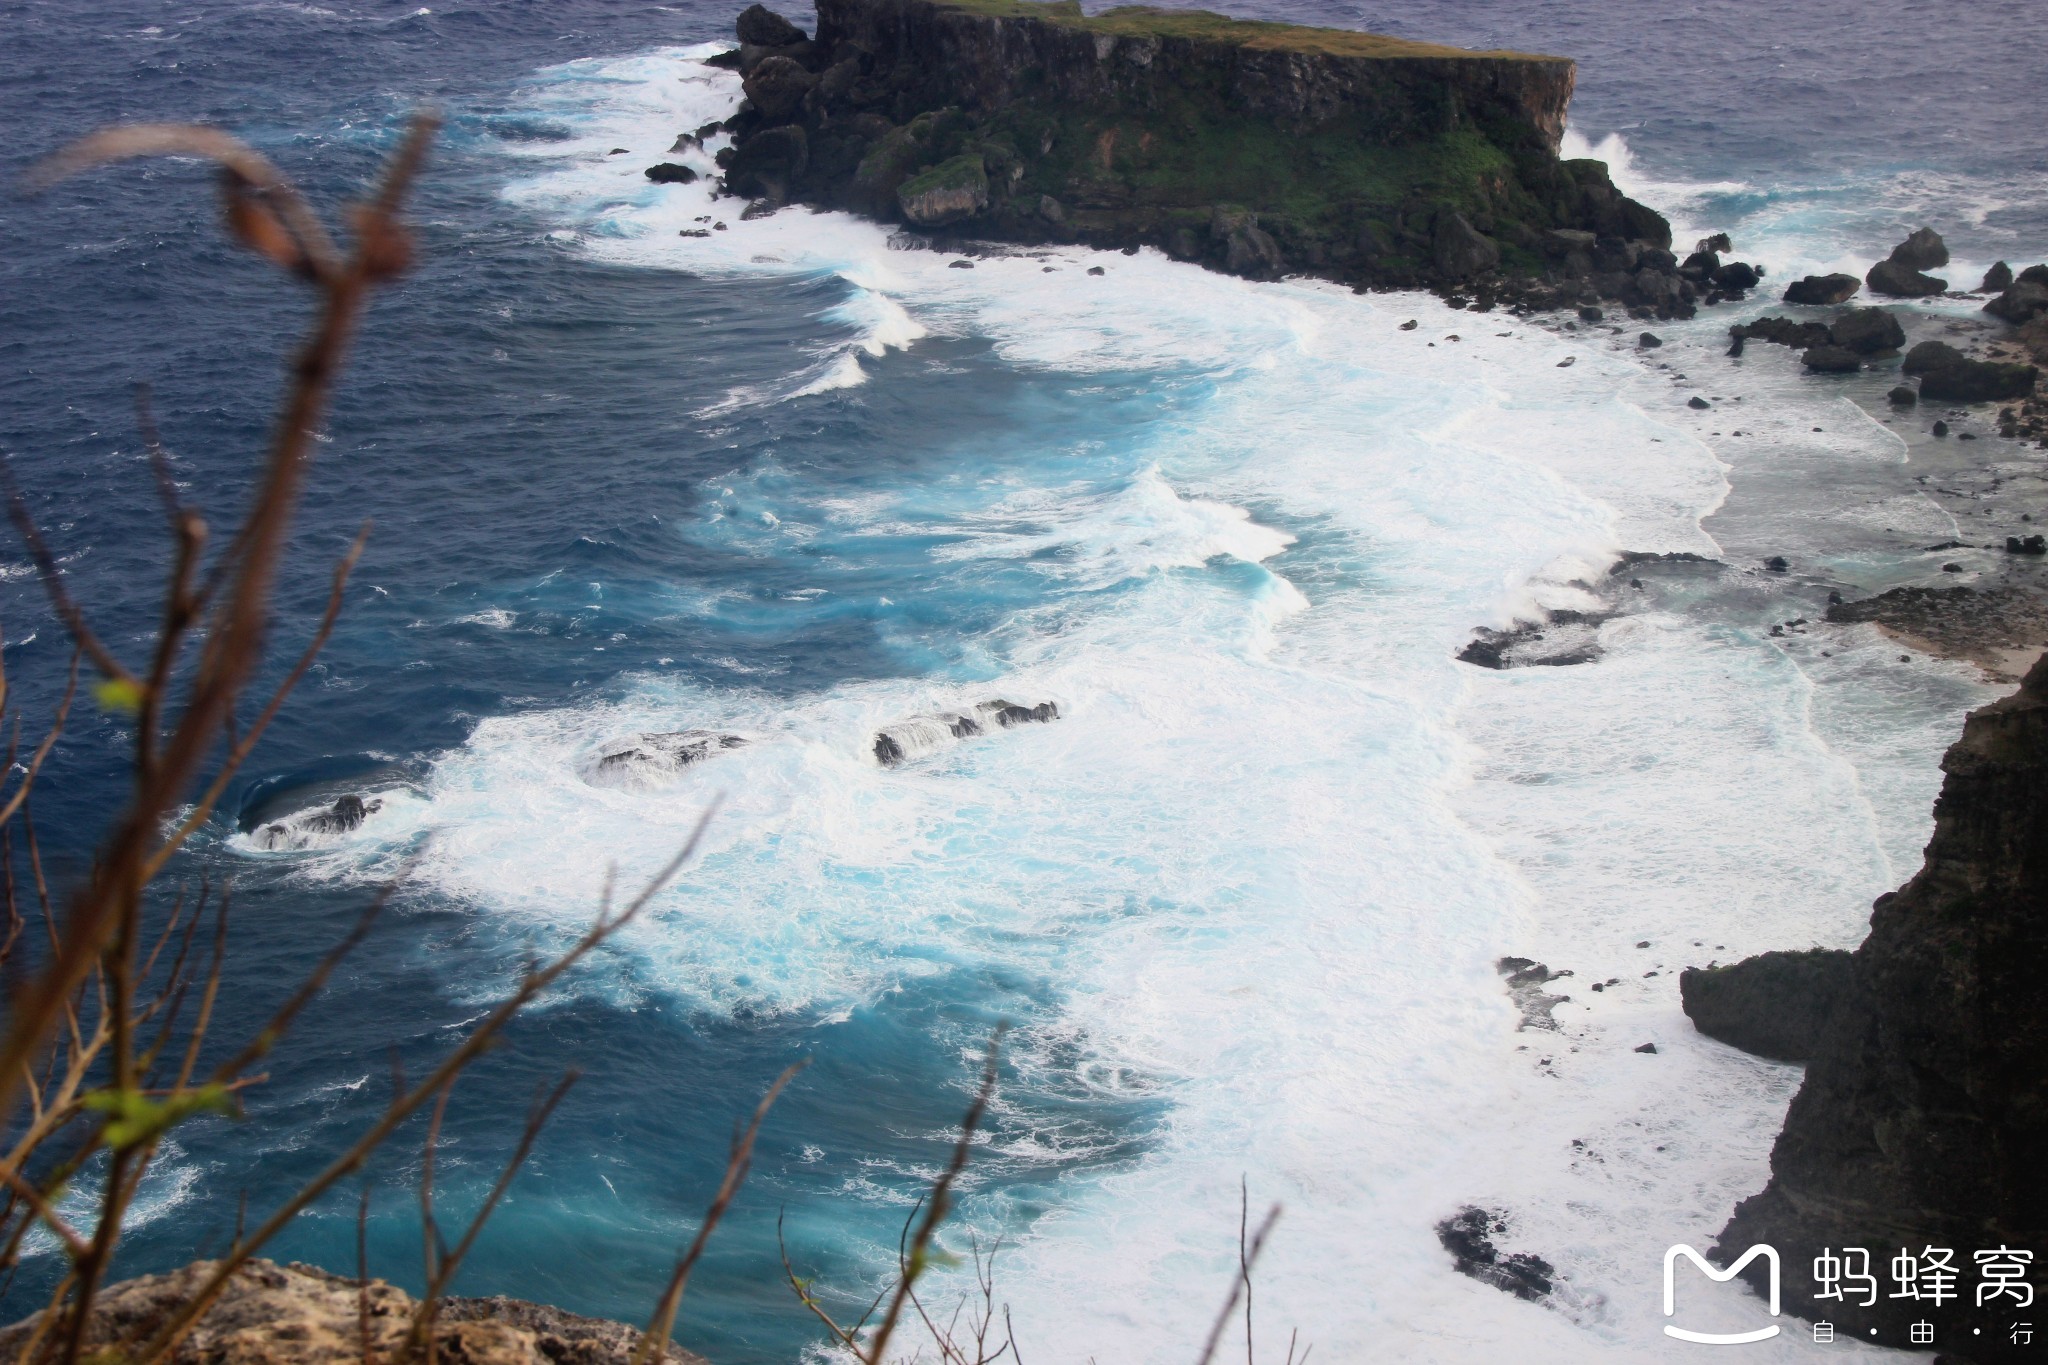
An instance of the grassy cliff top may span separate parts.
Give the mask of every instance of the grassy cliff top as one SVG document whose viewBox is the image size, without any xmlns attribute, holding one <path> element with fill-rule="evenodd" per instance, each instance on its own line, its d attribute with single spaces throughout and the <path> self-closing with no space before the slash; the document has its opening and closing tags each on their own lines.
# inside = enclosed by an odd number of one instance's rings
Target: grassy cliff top
<svg viewBox="0 0 2048 1365">
<path fill-rule="evenodd" d="M 1390 59 L 1419 58 L 1452 59 L 1482 58 L 1557 61 L 1565 59 L 1505 50 L 1477 51 L 1400 39 L 1358 31 L 1236 19 L 1204 10 L 1163 8 L 1146 5 L 1121 6 L 1093 17 L 1084 15 L 1077 0 L 934 0 L 943 7 L 999 18 L 1030 18 L 1118 36 L 1152 36 L 1214 41 L 1261 49 L 1303 51 L 1343 57 Z"/>
</svg>

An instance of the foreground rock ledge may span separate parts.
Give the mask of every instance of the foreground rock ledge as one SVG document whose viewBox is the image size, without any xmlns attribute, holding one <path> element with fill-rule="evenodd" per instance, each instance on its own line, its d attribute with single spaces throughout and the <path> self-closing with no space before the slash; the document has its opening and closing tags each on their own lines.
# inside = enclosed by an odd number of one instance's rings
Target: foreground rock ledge
<svg viewBox="0 0 2048 1365">
<path fill-rule="evenodd" d="M 2038 1358 L 2038 1352 L 2012 1343 L 2009 1325 L 2040 1313 L 2003 1297 L 1977 1309 L 1975 1252 L 2007 1247 L 2033 1251 L 2029 1279 L 2039 1284 L 2041 1254 L 2048 1249 L 2048 864 L 2048 658 L 2033 666 L 2016 694 L 1973 712 L 1941 764 L 1946 774 L 1923 867 L 1904 887 L 1877 900 L 1868 937 L 1851 958 L 1848 984 L 1829 1018 L 1773 1150 L 1769 1186 L 1738 1206 L 1715 1251 L 1724 1264 L 1758 1242 L 1773 1245 L 1782 1257 L 1785 1309 L 1805 1317 L 1823 1311 L 1845 1338 L 1904 1343 L 1911 1323 L 1932 1316 L 1942 1350 L 1975 1363 Z M 1882 1297 L 1866 1309 L 1858 1297 L 1815 1303 L 1814 1263 L 1825 1248 L 1865 1247 L 1881 1282 L 1899 1248 L 1952 1250 L 1963 1300 L 1931 1315 L 1922 1301 Z"/>
<path fill-rule="evenodd" d="M 298 1263 L 282 1266 L 257 1258 L 242 1268 L 181 1348 L 176 1359 L 186 1365 L 360 1365 L 365 1358 L 358 1282 Z M 640 1332 L 628 1324 L 574 1315 L 545 1305 L 495 1297 L 444 1299 L 435 1336 L 439 1359 L 464 1365 L 628 1365 Z M 187 1302 L 215 1263 L 201 1260 L 171 1273 L 128 1280 L 101 1292 L 85 1346 L 88 1354 L 144 1341 L 178 1308 Z M 370 1351 L 376 1360 L 391 1362 L 409 1327 L 415 1301 L 403 1291 L 374 1278 L 368 1285 Z M 40 1320 L 40 1314 L 0 1331 L 0 1359 L 16 1359 Z M 671 1345 L 665 1359 L 673 1365 L 706 1365 L 702 1358 Z"/>
</svg>

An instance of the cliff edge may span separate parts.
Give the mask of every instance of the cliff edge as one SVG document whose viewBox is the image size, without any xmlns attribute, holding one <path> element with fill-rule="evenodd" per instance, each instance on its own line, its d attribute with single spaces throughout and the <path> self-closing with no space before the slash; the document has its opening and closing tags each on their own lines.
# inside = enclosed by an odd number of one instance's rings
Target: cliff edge
<svg viewBox="0 0 2048 1365">
<path fill-rule="evenodd" d="M 1076 242 L 1111 248 L 1157 247 L 1176 257 L 1254 278 L 1309 272 L 1363 287 L 1442 287 L 1518 299 L 1531 287 L 1620 298 L 1664 316 L 1689 313 L 1699 289 L 1679 276 L 1666 220 L 1615 190 L 1603 162 L 1558 157 L 1576 72 L 1570 59 L 1501 51 L 1475 52 L 1342 30 L 1236 20 L 1205 12 L 1129 6 L 1089 18 L 1072 0 L 819 0 L 815 39 L 757 4 L 740 17 L 740 49 L 720 60 L 742 71 L 747 102 L 725 126 L 735 143 L 718 154 L 728 190 L 769 209 L 791 201 L 849 210 L 934 234 L 1029 244 Z"/>
<path fill-rule="evenodd" d="M 1935 1345 L 1955 1358 L 1986 1362 L 2034 1358 L 2038 1350 L 2012 1339 L 2015 1322 L 2039 1322 L 2035 1298 L 2048 1248 L 2048 657 L 2034 665 L 2016 694 L 1973 712 L 1941 765 L 1946 773 L 1922 870 L 1876 902 L 1869 936 L 1851 957 L 1845 986 L 1812 1052 L 1809 1068 L 1773 1150 L 1768 1187 L 1738 1206 L 1716 1249 L 1724 1264 L 1756 1242 L 1774 1245 L 1782 1257 L 1786 1311 L 1831 1321 L 1845 1337 L 1905 1345 L 1912 1322 L 1932 1322 Z M 1866 1250 L 1875 1290 L 1829 1283 L 1817 1270 L 1854 1270 L 1816 1259 Z M 1953 1264 L 1947 1301 L 1931 1300 L 1930 1264 Z M 1903 1293 L 1897 1257 L 1909 1252 L 1917 1296 Z"/>
</svg>

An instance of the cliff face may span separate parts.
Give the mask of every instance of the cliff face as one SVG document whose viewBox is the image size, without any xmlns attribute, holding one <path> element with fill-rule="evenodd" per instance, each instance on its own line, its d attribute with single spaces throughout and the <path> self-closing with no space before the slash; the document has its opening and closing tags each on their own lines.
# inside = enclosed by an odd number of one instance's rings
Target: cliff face
<svg viewBox="0 0 2048 1365">
<path fill-rule="evenodd" d="M 2018 694 L 1974 712 L 1943 762 L 1945 778 L 1923 867 L 1903 888 L 1878 900 L 1869 937 L 1853 956 L 1846 991 L 1823 1032 L 1772 1155 L 1772 1177 L 1765 1191 L 1739 1205 L 1718 1249 L 1731 1258 L 1758 1241 L 1775 1245 L 1784 1260 L 1785 1305 L 1803 1317 L 1825 1317 L 1861 1340 L 1876 1326 L 1885 1345 L 1905 1344 L 1909 1323 L 1935 1322 L 1937 1347 L 1972 1361 L 2032 1358 L 2039 1352 L 2011 1341 L 2012 1321 L 2037 1321 L 2044 1307 L 2004 1293 L 1978 1308 L 1976 1251 L 2009 1247 L 2033 1252 L 2026 1276 L 2040 1291 L 2048 1252 L 2048 658 L 2032 667 Z M 1902 1247 L 1919 1257 L 1927 1247 L 1953 1249 L 1960 1300 L 1935 1307 L 1923 1299 L 1895 1298 L 1891 1262 Z M 1816 1303 L 1815 1257 L 1847 1247 L 1868 1249 L 1880 1292 L 1875 1307 L 1860 1307 L 1861 1294 Z"/>
<path fill-rule="evenodd" d="M 821 0 L 815 40 L 757 5 L 742 16 L 737 54 L 748 102 L 728 126 L 736 145 L 720 154 L 728 190 L 772 206 L 792 200 L 845 209 L 945 235 L 1016 242 L 1158 247 L 1177 257 L 1256 278 L 1303 271 L 1366 286 L 1450 285 L 1515 298 L 1533 281 L 1621 298 L 1667 316 L 1692 309 L 1663 218 L 1614 190 L 1603 163 L 1557 157 L 1575 76 L 1570 60 L 1505 52 L 1471 52 L 1345 31 L 1238 21 L 1203 12 L 1125 8 L 1086 18 L 1072 0 Z"/>
</svg>

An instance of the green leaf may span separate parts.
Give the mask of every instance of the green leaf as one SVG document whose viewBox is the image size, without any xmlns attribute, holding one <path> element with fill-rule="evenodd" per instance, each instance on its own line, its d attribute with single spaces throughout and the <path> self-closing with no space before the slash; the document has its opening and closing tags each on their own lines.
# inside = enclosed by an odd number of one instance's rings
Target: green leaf
<svg viewBox="0 0 2048 1365">
<path fill-rule="evenodd" d="M 144 690 L 141 684 L 129 679 L 114 678 L 101 681 L 94 688 L 95 697 L 102 710 L 131 715 L 139 711 L 144 697 Z"/>
<path fill-rule="evenodd" d="M 135 1090 L 106 1089 L 91 1093 L 83 1099 L 84 1108 L 107 1116 L 102 1128 L 102 1138 L 113 1151 L 123 1151 L 153 1140 L 187 1118 L 199 1113 L 232 1113 L 229 1092 L 219 1084 L 211 1083 L 158 1100 Z"/>
</svg>

